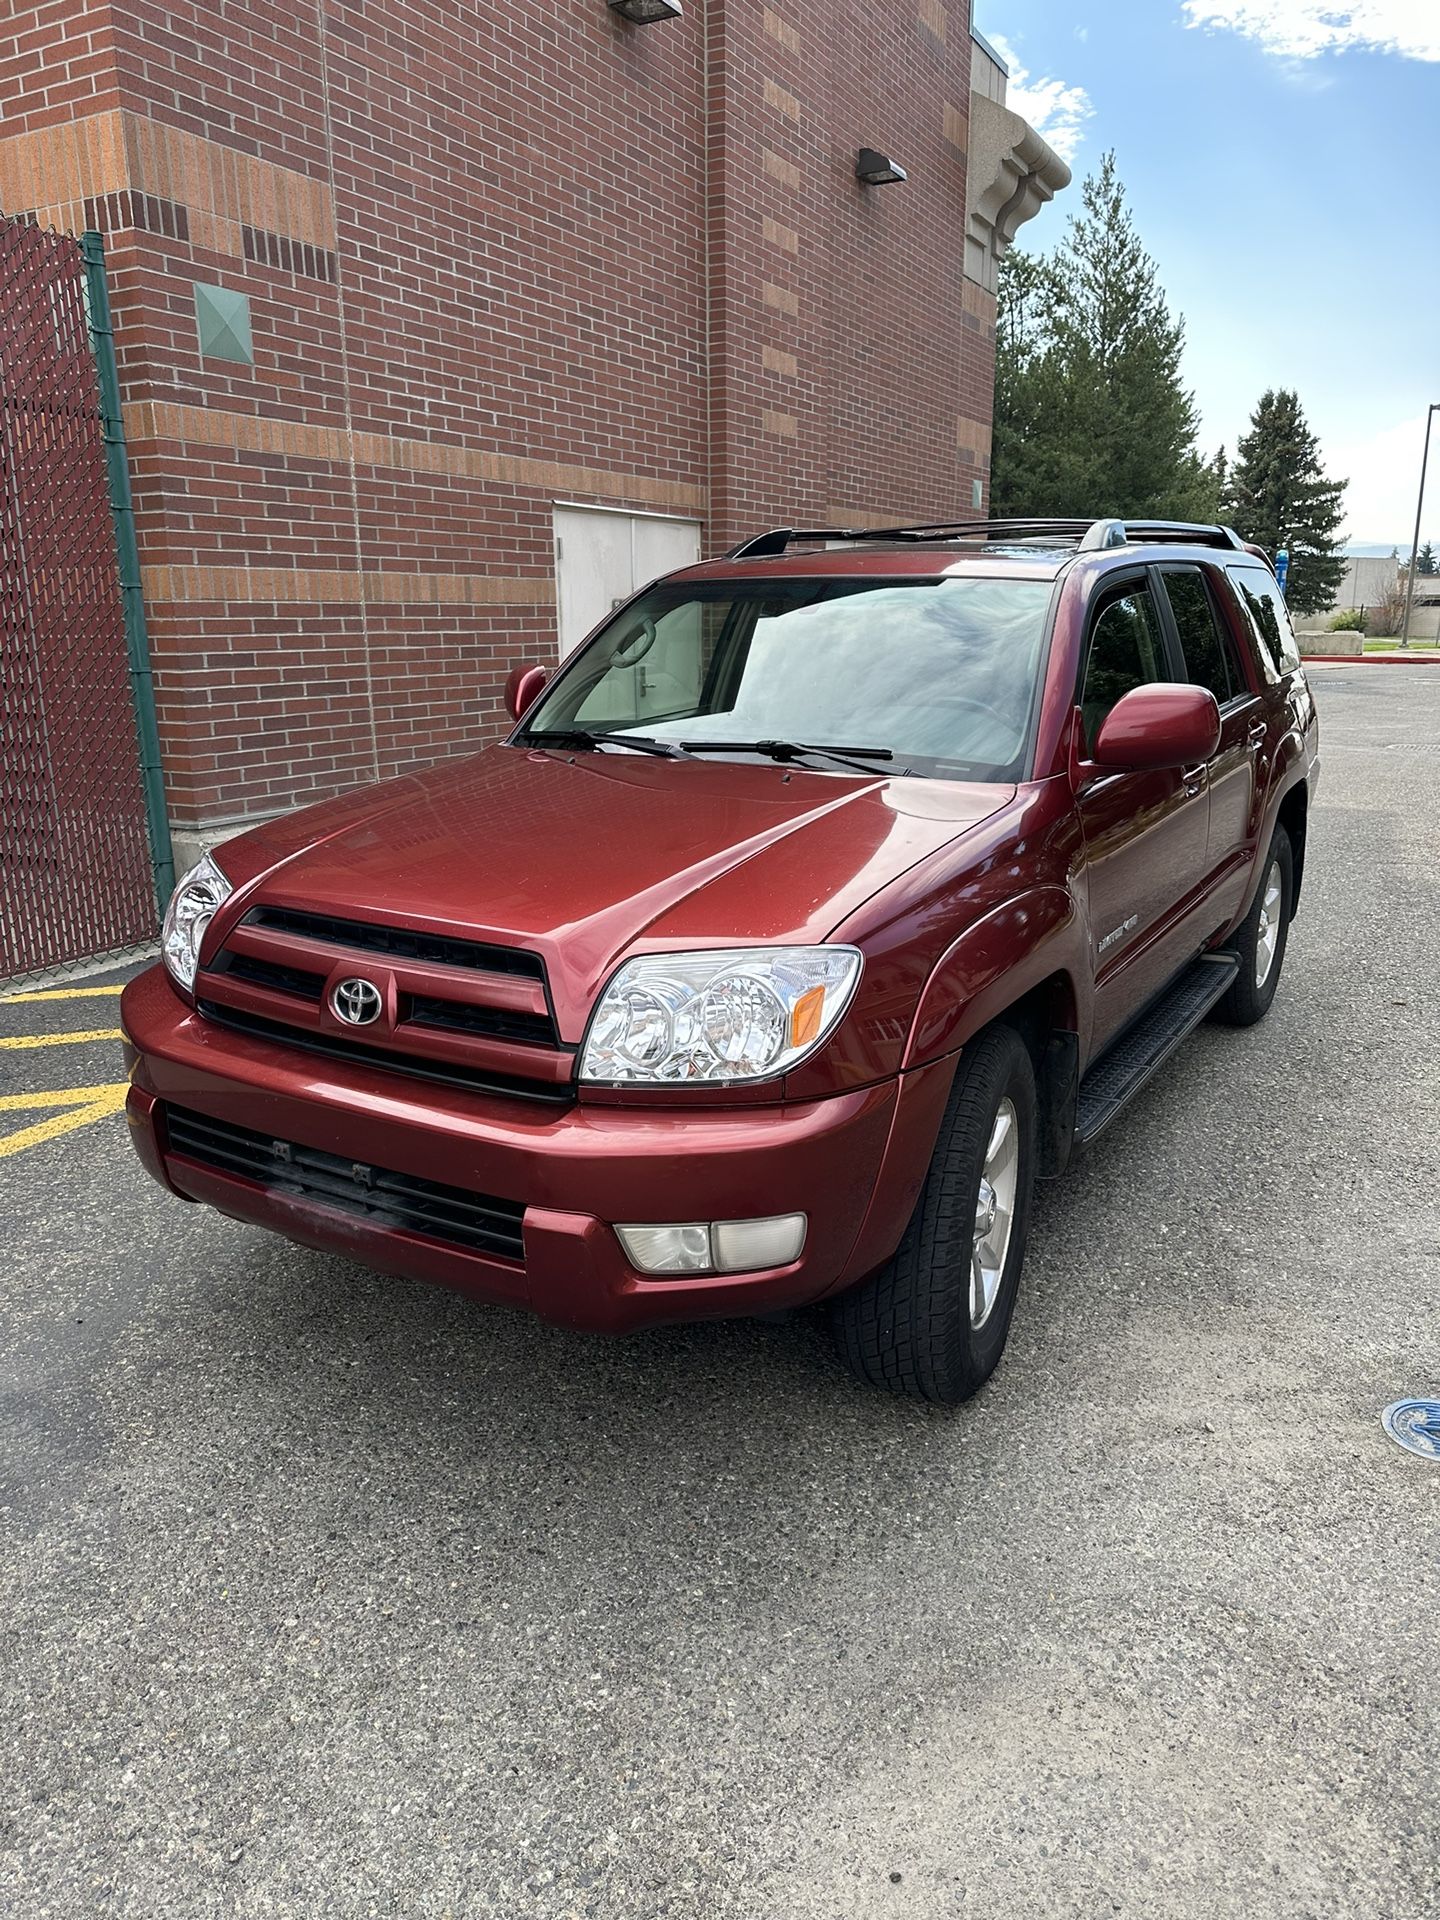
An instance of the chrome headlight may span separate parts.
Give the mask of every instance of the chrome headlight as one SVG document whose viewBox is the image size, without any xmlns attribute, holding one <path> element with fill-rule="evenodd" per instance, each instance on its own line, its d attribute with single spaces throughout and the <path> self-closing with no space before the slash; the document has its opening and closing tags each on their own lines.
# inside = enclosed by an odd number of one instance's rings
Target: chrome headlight
<svg viewBox="0 0 1440 1920">
<path fill-rule="evenodd" d="M 594 1083 L 643 1082 L 681 1083 L 745 1081 L 782 1075 L 818 1047 L 848 1006 L 861 972 L 860 951 L 843 945 L 813 947 L 736 949 L 640 956 L 627 962 L 613 975 L 591 1018 L 580 1065 L 580 1080 Z"/>
<path fill-rule="evenodd" d="M 162 954 L 167 969 L 178 984 L 188 991 L 192 989 L 197 970 L 199 950 L 206 930 L 215 912 L 232 891 L 231 885 L 212 857 L 207 854 L 178 881 L 165 913 L 162 937 Z"/>
</svg>

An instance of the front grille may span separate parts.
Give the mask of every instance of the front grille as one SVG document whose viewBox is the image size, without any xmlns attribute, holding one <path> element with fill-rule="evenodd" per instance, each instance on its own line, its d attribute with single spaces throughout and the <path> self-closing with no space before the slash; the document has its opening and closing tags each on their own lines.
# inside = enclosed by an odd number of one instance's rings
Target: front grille
<svg viewBox="0 0 1440 1920">
<path fill-rule="evenodd" d="M 408 960 L 513 975 L 544 982 L 545 974 L 541 955 L 527 950 L 363 922 L 287 908 L 260 905 L 247 914 L 243 923 L 347 948 L 383 955 L 395 960 Z"/>
<path fill-rule="evenodd" d="M 378 1226 L 399 1228 L 469 1250 L 523 1261 L 523 1205 L 376 1166 L 353 1162 L 337 1155 L 285 1141 L 179 1107 L 167 1106 L 164 1111 L 170 1147 L 176 1152 L 224 1172 L 240 1175 L 274 1192 L 313 1200 L 361 1217 Z"/>
<path fill-rule="evenodd" d="M 504 1040 L 553 1048 L 559 1045 L 553 1023 L 547 1015 L 465 1003 L 435 996 L 407 995 L 402 998 L 399 1024 L 433 1030 L 481 1035 Z"/>
<path fill-rule="evenodd" d="M 228 952 L 222 957 L 221 970 L 232 978 L 315 1003 L 319 1002 L 323 992 L 326 975 L 288 966 L 246 953 Z"/>
<path fill-rule="evenodd" d="M 197 1002 L 201 1015 L 234 1031 L 304 1050 L 344 1063 L 361 1064 L 470 1091 L 502 1094 L 564 1107 L 574 1099 L 572 1085 L 495 1073 L 483 1068 L 427 1059 L 413 1054 L 400 1054 L 347 1037 L 333 1037 L 208 1000 Z"/>
</svg>

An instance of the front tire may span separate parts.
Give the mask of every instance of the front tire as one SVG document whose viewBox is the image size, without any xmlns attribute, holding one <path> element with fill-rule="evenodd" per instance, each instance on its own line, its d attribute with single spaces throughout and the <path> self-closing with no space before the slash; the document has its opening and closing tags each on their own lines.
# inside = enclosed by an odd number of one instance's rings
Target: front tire
<svg viewBox="0 0 1440 1920">
<path fill-rule="evenodd" d="M 1256 1024 L 1268 1011 L 1276 991 L 1285 956 L 1293 901 L 1293 847 L 1284 827 L 1277 828 L 1264 862 L 1261 881 L 1249 912 L 1229 944 L 1241 961 L 1237 977 L 1215 1009 L 1215 1017 L 1222 1023 L 1240 1027 Z"/>
<path fill-rule="evenodd" d="M 924 1187 L 897 1252 L 883 1270 L 836 1301 L 829 1312 L 838 1351 L 860 1380 L 894 1393 L 950 1406 L 972 1397 L 993 1372 L 1005 1347 L 1028 1235 L 1036 1153 L 1036 1092 L 1030 1052 L 1013 1029 L 994 1027 L 964 1049 Z"/>
</svg>

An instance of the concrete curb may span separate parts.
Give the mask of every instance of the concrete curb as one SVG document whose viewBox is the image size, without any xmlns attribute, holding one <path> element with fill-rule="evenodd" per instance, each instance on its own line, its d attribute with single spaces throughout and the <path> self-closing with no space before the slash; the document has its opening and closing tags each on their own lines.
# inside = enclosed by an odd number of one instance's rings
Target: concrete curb
<svg viewBox="0 0 1440 1920">
<path fill-rule="evenodd" d="M 1440 652 L 1401 652 L 1388 654 L 1344 655 L 1302 655 L 1303 665 L 1308 666 L 1393 664 L 1398 665 L 1440 665 Z"/>
</svg>

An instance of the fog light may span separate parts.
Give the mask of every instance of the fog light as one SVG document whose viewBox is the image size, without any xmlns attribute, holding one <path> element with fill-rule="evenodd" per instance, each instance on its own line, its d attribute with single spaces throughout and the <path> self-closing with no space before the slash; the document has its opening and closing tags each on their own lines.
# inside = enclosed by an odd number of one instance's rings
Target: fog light
<svg viewBox="0 0 1440 1920">
<path fill-rule="evenodd" d="M 715 1223 L 616 1226 L 616 1233 L 632 1265 L 647 1274 L 674 1274 L 751 1271 L 786 1265 L 798 1258 L 806 1239 L 807 1217 L 803 1212 L 779 1216 Z"/>
<path fill-rule="evenodd" d="M 710 1247 L 710 1229 L 706 1223 L 641 1226 L 620 1226 L 615 1229 L 632 1264 L 644 1273 L 681 1273 L 710 1271 L 712 1267 Z"/>
</svg>

